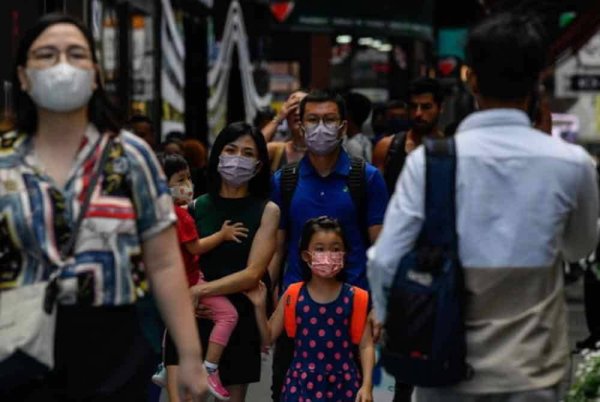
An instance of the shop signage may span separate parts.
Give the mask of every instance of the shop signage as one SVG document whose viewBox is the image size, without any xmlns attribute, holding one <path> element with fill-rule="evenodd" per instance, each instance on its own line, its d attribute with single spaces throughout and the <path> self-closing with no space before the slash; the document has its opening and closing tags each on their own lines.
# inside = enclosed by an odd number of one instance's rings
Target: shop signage
<svg viewBox="0 0 600 402">
<path fill-rule="evenodd" d="M 590 75 L 581 75 L 579 74 L 571 76 L 571 89 L 574 91 L 593 91 L 597 92 L 600 91 L 600 74 Z"/>
<path fill-rule="evenodd" d="M 291 10 L 286 8 L 288 15 L 281 19 L 276 15 L 274 27 L 295 30 L 333 32 L 343 30 L 349 33 L 369 35 L 402 36 L 408 36 L 430 41 L 433 40 L 433 0 L 423 0 L 419 2 L 415 2 L 380 0 L 358 1 L 338 0 L 303 0 L 295 3 Z M 271 0 L 272 12 L 274 6 L 284 10 L 281 0 Z"/>
</svg>

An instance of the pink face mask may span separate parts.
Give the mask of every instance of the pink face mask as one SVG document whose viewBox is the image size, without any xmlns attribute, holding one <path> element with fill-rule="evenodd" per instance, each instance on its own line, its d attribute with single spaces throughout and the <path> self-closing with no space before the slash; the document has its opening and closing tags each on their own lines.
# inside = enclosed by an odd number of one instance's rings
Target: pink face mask
<svg viewBox="0 0 600 402">
<path fill-rule="evenodd" d="M 326 251 L 324 252 L 312 252 L 311 255 L 312 259 L 309 265 L 313 273 L 321 277 L 327 278 L 331 278 L 338 274 L 343 269 L 345 252 L 334 252 Z"/>
</svg>

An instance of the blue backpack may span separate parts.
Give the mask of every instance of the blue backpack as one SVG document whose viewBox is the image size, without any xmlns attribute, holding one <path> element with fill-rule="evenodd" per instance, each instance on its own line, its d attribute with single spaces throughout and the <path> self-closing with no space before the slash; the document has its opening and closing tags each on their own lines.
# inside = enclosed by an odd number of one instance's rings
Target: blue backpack
<svg viewBox="0 0 600 402">
<path fill-rule="evenodd" d="M 454 384 L 469 377 L 472 371 L 466 362 L 466 344 L 463 314 L 464 283 L 462 268 L 458 254 L 455 212 L 455 189 L 456 161 L 455 144 L 453 138 L 438 140 L 428 139 L 424 141 L 426 155 L 425 222 L 414 248 L 402 258 L 392 284 L 388 291 L 388 305 L 382 360 L 383 367 L 400 382 L 423 387 L 440 387 Z"/>
</svg>

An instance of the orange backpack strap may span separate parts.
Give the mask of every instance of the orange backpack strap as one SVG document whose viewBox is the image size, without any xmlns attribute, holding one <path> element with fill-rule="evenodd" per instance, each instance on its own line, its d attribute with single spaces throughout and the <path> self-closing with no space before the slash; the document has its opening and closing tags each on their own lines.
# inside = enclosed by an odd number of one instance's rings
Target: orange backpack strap
<svg viewBox="0 0 600 402">
<path fill-rule="evenodd" d="M 288 338 L 294 338 L 296 334 L 296 307 L 300 291 L 305 282 L 297 282 L 290 285 L 287 289 L 284 296 L 285 300 L 284 311 L 284 325 Z"/>
<path fill-rule="evenodd" d="M 367 291 L 364 290 L 355 286 L 352 286 L 353 296 L 353 305 L 350 326 L 350 334 L 352 343 L 359 345 L 361 341 L 367 320 L 369 296 Z"/>
</svg>

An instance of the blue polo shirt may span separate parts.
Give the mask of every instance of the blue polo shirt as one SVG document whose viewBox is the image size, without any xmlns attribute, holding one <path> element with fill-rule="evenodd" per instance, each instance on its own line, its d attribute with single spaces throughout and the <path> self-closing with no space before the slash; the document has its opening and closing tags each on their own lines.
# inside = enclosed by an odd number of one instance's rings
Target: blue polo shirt
<svg viewBox="0 0 600 402">
<path fill-rule="evenodd" d="M 272 190 L 272 200 L 281 207 L 280 229 L 287 230 L 287 267 L 283 279 L 284 289 L 291 284 L 302 280 L 299 263 L 299 244 L 303 226 L 309 219 L 321 216 L 327 216 L 338 220 L 351 247 L 347 251 L 347 258 L 345 268 L 347 282 L 368 290 L 366 274 L 366 250 L 369 245 L 365 243 L 364 235 L 367 229 L 359 227 L 360 218 L 348 189 L 347 183 L 351 165 L 349 155 L 342 149 L 333 172 L 326 177 L 321 177 L 314 168 L 306 155 L 299 163 L 298 183 L 290 204 L 290 212 L 283 207 L 280 186 L 281 170 L 277 171 L 273 177 Z M 375 167 L 366 163 L 366 222 L 368 227 L 382 224 L 388 200 L 387 190 L 381 174 Z"/>
</svg>

